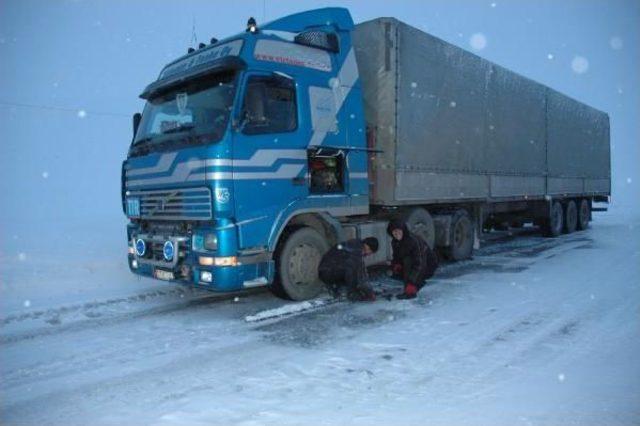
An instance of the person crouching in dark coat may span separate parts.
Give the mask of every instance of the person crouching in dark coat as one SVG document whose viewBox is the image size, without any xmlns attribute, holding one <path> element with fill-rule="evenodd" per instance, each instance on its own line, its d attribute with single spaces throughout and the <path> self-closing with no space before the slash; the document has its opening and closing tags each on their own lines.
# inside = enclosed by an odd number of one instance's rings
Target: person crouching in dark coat
<svg viewBox="0 0 640 426">
<path fill-rule="evenodd" d="M 353 301 L 375 301 L 375 293 L 369 284 L 363 257 L 376 252 L 378 248 L 378 242 L 376 238 L 371 237 L 363 240 L 355 239 L 340 243 L 332 247 L 322 258 L 318 268 L 318 274 L 332 296 L 338 297 L 342 287 L 346 287 L 348 298 Z"/>
<path fill-rule="evenodd" d="M 410 299 L 415 298 L 418 292 L 425 285 L 425 280 L 433 276 L 438 266 L 438 259 L 435 253 L 421 237 L 410 232 L 405 222 L 397 220 L 390 222 L 387 228 L 387 232 L 392 238 L 392 244 L 393 256 L 391 266 L 393 274 L 404 282 L 404 292 L 396 297 L 400 299 Z"/>
</svg>

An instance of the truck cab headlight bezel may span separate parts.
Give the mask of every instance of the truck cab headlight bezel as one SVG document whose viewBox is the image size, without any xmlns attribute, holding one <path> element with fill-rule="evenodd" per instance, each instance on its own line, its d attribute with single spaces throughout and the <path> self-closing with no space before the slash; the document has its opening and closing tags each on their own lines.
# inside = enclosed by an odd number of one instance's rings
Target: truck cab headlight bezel
<svg viewBox="0 0 640 426">
<path fill-rule="evenodd" d="M 217 251 L 218 247 L 218 239 L 216 233 L 205 233 L 203 234 L 195 234 L 193 237 L 192 246 L 194 251 Z"/>
<path fill-rule="evenodd" d="M 218 239 L 216 234 L 214 233 L 206 233 L 204 237 L 204 247 L 206 250 L 215 251 L 218 249 Z"/>
</svg>

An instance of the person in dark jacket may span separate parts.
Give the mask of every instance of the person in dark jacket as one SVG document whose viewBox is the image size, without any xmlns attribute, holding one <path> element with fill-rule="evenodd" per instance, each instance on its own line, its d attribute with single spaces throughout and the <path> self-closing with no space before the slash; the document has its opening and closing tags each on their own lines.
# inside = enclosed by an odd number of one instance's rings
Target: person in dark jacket
<svg viewBox="0 0 640 426">
<path fill-rule="evenodd" d="M 363 240 L 355 239 L 340 243 L 334 246 L 322 257 L 318 270 L 319 277 L 325 284 L 329 292 L 335 297 L 339 296 L 342 287 L 347 287 L 347 297 L 353 301 L 375 301 L 375 294 L 372 288 L 369 284 L 364 261 L 364 257 L 376 252 L 378 248 L 378 239 L 371 237 Z"/>
<path fill-rule="evenodd" d="M 438 266 L 438 259 L 436 254 L 422 238 L 410 232 L 406 224 L 402 221 L 397 220 L 390 222 L 387 228 L 387 232 L 392 238 L 392 244 L 393 256 L 391 265 L 391 269 L 395 277 L 401 279 L 404 283 L 404 291 L 396 298 L 403 299 L 411 299 L 416 297 L 418 292 L 425 285 L 425 280 L 431 277 L 434 273 Z"/>
</svg>

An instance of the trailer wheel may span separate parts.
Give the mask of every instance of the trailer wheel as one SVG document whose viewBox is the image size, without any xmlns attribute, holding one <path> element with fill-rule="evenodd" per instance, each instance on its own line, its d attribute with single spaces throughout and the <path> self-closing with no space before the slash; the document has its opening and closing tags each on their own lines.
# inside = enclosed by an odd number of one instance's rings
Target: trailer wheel
<svg viewBox="0 0 640 426">
<path fill-rule="evenodd" d="M 428 244 L 430 248 L 434 249 L 435 239 L 435 227 L 433 219 L 427 210 L 420 208 L 414 208 L 406 213 L 403 217 L 404 222 L 406 223 L 410 231 L 423 238 Z"/>
<path fill-rule="evenodd" d="M 578 218 L 577 227 L 580 231 L 588 228 L 590 219 L 590 204 L 588 199 L 581 199 L 578 212 Z"/>
<path fill-rule="evenodd" d="M 550 209 L 549 216 L 545 221 L 544 228 L 545 235 L 549 237 L 556 237 L 560 235 L 563 229 L 563 212 L 562 205 L 558 201 L 554 201 Z"/>
<path fill-rule="evenodd" d="M 473 248 L 474 234 L 474 226 L 466 210 L 459 209 L 454 213 L 451 222 L 451 229 L 450 233 L 451 237 L 450 245 L 446 251 L 447 257 L 452 260 L 463 260 L 471 257 Z"/>
<path fill-rule="evenodd" d="M 575 201 L 570 199 L 565 205 L 564 211 L 565 215 L 564 220 L 564 227 L 563 231 L 566 233 L 571 233 L 575 231 L 577 227 L 578 217 L 578 213 Z"/>
<path fill-rule="evenodd" d="M 312 228 L 302 227 L 285 236 L 286 239 L 276 254 L 276 275 L 273 286 L 273 292 L 276 296 L 291 300 L 307 300 L 316 296 L 323 290 L 323 285 L 318 276 L 318 266 L 323 255 L 328 251 L 329 247 L 325 238 Z"/>
</svg>

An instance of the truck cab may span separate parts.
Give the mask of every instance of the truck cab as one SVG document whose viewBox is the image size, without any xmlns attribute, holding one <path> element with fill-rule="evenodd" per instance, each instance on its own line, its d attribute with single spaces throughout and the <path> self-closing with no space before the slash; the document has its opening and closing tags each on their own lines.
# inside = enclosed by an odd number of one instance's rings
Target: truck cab
<svg viewBox="0 0 640 426">
<path fill-rule="evenodd" d="M 353 22 L 347 9 L 327 8 L 292 15 L 259 27 L 252 19 L 242 33 L 193 50 L 165 66 L 158 77 L 139 95 L 147 101 L 142 113 L 134 116 L 134 136 L 122 169 L 122 207 L 128 218 L 129 267 L 136 274 L 198 286 L 217 291 L 231 291 L 271 284 L 276 293 L 291 299 L 308 299 L 322 290 L 315 271 L 321 256 L 331 243 L 340 241 L 342 229 L 336 218 L 369 214 L 366 134 L 360 84 L 351 38 Z"/>
</svg>

